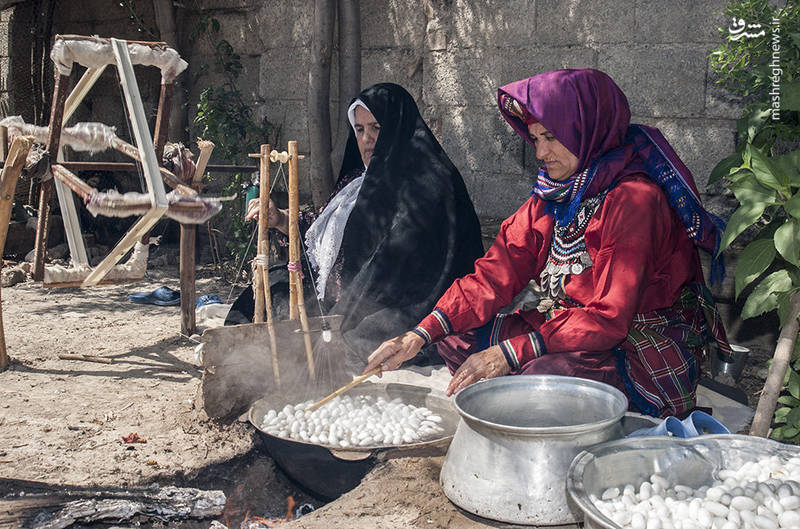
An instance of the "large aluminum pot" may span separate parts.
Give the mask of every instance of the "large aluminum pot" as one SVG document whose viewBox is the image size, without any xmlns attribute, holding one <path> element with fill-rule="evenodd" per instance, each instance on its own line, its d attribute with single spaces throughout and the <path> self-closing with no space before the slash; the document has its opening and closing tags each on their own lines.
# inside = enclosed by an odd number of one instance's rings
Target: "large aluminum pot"
<svg viewBox="0 0 800 529">
<path fill-rule="evenodd" d="M 534 525 L 558 525 L 578 522 L 582 518 L 580 509 L 568 503 L 565 480 L 571 461 L 585 447 L 622 437 L 621 421 L 627 408 L 627 399 L 619 390 L 603 383 L 578 378 L 550 375 L 521 375 L 495 378 L 476 383 L 457 393 L 454 404 L 462 418 L 449 449 L 440 476 L 440 482 L 447 497 L 454 503 L 467 511 L 483 517 L 510 523 Z"/>
<path fill-rule="evenodd" d="M 689 439 L 682 439 L 662 436 L 630 438 L 597 445 L 582 452 L 576 457 L 568 472 L 567 487 L 570 496 L 585 515 L 585 529 L 623 529 L 599 511 L 590 499 L 590 494 L 599 497 L 606 488 L 621 487 L 630 484 L 637 488 L 654 473 L 660 473 L 671 482 L 695 488 L 711 484 L 721 468 L 737 468 L 749 461 L 756 461 L 765 456 L 779 455 L 787 458 L 800 455 L 800 447 L 783 444 L 772 440 L 751 436 L 726 434 L 722 435 L 706 435 Z"/>
</svg>

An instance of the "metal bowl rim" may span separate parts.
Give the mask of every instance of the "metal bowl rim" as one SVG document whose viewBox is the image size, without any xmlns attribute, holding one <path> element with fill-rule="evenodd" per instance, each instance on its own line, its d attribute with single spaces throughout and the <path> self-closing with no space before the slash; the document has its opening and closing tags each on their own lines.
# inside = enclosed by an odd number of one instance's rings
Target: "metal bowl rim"
<svg viewBox="0 0 800 529">
<path fill-rule="evenodd" d="M 455 408 L 465 421 L 491 429 L 520 435 L 553 436 L 582 433 L 595 430 L 599 430 L 620 421 L 627 411 L 628 405 L 627 397 L 618 389 L 610 385 L 589 379 L 558 375 L 513 375 L 482 380 L 467 387 L 458 392 L 453 400 L 453 404 Z M 487 385 L 523 383 L 530 381 L 541 385 L 547 381 L 564 382 L 576 386 L 587 386 L 604 391 L 614 398 L 615 404 L 620 404 L 620 410 L 608 419 L 576 425 L 561 426 L 529 427 L 513 426 L 497 423 L 479 418 L 467 412 L 461 407 L 459 399 L 481 389 L 483 385 Z"/>
<path fill-rule="evenodd" d="M 657 446 L 661 443 L 666 443 L 689 446 L 715 440 L 740 440 L 756 446 L 762 446 L 767 445 L 795 451 L 800 455 L 800 447 L 789 445 L 770 439 L 740 434 L 710 434 L 691 438 L 677 438 L 669 436 L 656 436 L 625 438 L 598 444 L 584 450 L 575 456 L 567 472 L 566 487 L 570 497 L 584 514 L 603 527 L 611 529 L 625 529 L 603 515 L 589 499 L 582 479 L 586 466 L 596 458 L 616 448 L 634 445 L 630 450 L 646 449 L 651 444 Z"/>
</svg>

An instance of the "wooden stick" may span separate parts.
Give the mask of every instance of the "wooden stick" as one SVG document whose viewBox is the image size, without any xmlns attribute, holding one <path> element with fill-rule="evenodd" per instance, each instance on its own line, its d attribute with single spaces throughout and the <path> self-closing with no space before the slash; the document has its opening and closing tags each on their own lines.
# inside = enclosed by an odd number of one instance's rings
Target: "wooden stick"
<svg viewBox="0 0 800 529">
<path fill-rule="evenodd" d="M 0 178 L 0 265 L 1 265 L 11 214 L 16 185 L 25 163 L 29 151 L 33 143 L 31 139 L 26 137 L 16 137 L 13 142 L 8 155 L 7 162 L 4 166 Z M 2 305 L 0 305 L 0 372 L 7 369 L 9 362 L 4 333 L 4 325 L 2 315 Z"/>
<path fill-rule="evenodd" d="M 80 35 L 66 34 L 64 35 L 56 35 L 54 38 L 58 40 L 90 41 L 106 44 L 110 43 L 113 39 L 101 37 Z M 137 44 L 149 47 L 158 50 L 163 50 L 168 49 L 168 44 L 165 42 L 151 41 L 141 41 L 127 40 L 126 44 Z"/>
<path fill-rule="evenodd" d="M 314 404 L 308 408 L 308 411 L 314 411 L 334 398 L 348 391 L 373 375 L 381 373 L 381 367 L 379 366 L 372 370 L 355 378 L 354 380 L 338 389 Z"/>
<path fill-rule="evenodd" d="M 789 315 L 780 333 L 772 362 L 765 382 L 763 391 L 759 399 L 751 429 L 750 434 L 755 436 L 766 437 L 770 428 L 779 396 L 783 387 L 783 382 L 789 366 L 800 326 L 798 319 L 800 315 L 800 292 L 795 292 L 790 299 Z"/>
<path fill-rule="evenodd" d="M 113 359 L 109 358 L 96 356 L 77 354 L 59 354 L 58 358 L 62 359 L 71 360 L 77 360 L 98 363 L 109 364 L 113 364 Z"/>
<path fill-rule="evenodd" d="M 197 327 L 196 322 L 196 280 L 195 276 L 196 246 L 196 235 L 197 225 L 180 223 L 180 247 L 179 260 L 181 323 L 181 332 L 186 335 L 191 335 L 195 333 Z"/>
<path fill-rule="evenodd" d="M 289 168 L 288 182 L 289 214 L 288 226 L 289 230 L 289 263 L 300 263 L 299 226 L 298 227 L 299 208 L 299 188 L 297 154 L 297 141 L 288 141 L 288 148 L 290 157 L 288 162 Z M 298 317 L 297 300 L 297 282 L 293 278 L 299 272 L 290 272 L 289 292 L 290 294 L 289 320 L 296 320 Z M 294 153 L 295 157 L 290 156 Z"/>
<path fill-rule="evenodd" d="M 159 166 L 158 169 L 164 181 L 170 186 L 185 196 L 197 196 L 197 191 L 188 186 L 183 184 L 178 177 L 166 168 Z M 111 141 L 111 147 L 119 152 L 128 156 L 140 162 L 142 161 L 139 151 L 136 147 L 115 136 Z"/>
<path fill-rule="evenodd" d="M 301 271 L 290 272 L 290 286 L 295 285 L 296 307 L 299 315 L 304 336 L 304 342 L 309 374 L 312 380 L 316 379 L 313 353 L 313 349 L 309 332 L 309 326 L 307 314 L 304 303 L 304 295 Z M 299 208 L 298 201 L 298 147 L 296 141 L 288 141 L 289 163 L 289 176 L 290 188 L 294 182 L 295 207 Z M 298 212 L 296 208 L 294 223 L 295 238 L 293 244 L 290 239 L 290 261 L 300 262 L 300 243 L 299 228 L 297 224 Z M 296 259 L 291 259 L 291 248 L 295 249 Z M 290 234 L 292 230 L 291 213 L 291 201 L 290 204 Z"/>
<path fill-rule="evenodd" d="M 171 107 L 171 101 L 174 89 L 174 83 L 164 83 L 162 82 L 160 92 L 154 137 L 154 148 L 157 160 L 161 161 L 168 131 L 169 122 Z"/>
<path fill-rule="evenodd" d="M 315 370 L 313 354 L 313 349 L 311 341 L 308 318 L 304 303 L 304 299 L 303 284 L 301 275 L 298 272 L 295 277 L 297 284 L 297 305 L 304 337 L 304 343 L 309 374 L 313 381 L 315 378 Z"/>
<path fill-rule="evenodd" d="M 212 152 L 215 147 L 214 143 L 210 141 L 198 138 L 197 144 L 200 151 L 197 161 L 194 176 L 193 174 L 192 185 L 197 191 L 201 191 L 202 185 L 202 179 L 211 156 Z"/>
<path fill-rule="evenodd" d="M 260 204 L 258 242 L 258 253 L 267 257 L 269 250 L 269 234 L 268 227 L 271 177 L 269 164 L 270 144 L 262 144 L 260 150 L 260 158 L 259 162 L 260 174 L 259 200 Z M 280 389 L 280 379 L 276 333 L 274 324 L 269 275 L 268 263 L 259 264 L 263 287 L 263 297 L 266 316 L 266 320 L 270 341 L 273 374 L 277 389 Z"/>
<path fill-rule="evenodd" d="M 54 185 L 52 179 L 41 182 L 39 206 L 35 244 L 34 270 L 33 275 L 35 281 L 43 281 L 46 256 L 47 239 L 49 227 L 50 205 Z M 62 120 L 69 82 L 69 76 L 56 74 L 53 100 L 51 108 L 50 128 L 47 146 L 47 151 L 52 158 L 56 158 L 58 152 L 62 127 Z"/>
<path fill-rule="evenodd" d="M 252 158 L 259 158 L 259 209 L 256 254 L 266 256 L 264 249 L 266 245 L 265 241 L 268 231 L 268 217 L 266 212 L 268 208 L 265 205 L 265 172 L 269 172 L 268 161 L 264 157 L 264 151 L 265 145 L 261 145 L 259 154 L 249 154 L 248 156 Z M 265 320 L 265 292 L 268 288 L 269 283 L 265 280 L 263 271 L 264 267 L 256 258 L 253 268 L 254 312 L 253 323 L 263 323 Z"/>
<path fill-rule="evenodd" d="M 86 162 L 78 161 L 63 161 L 63 165 L 73 171 L 98 171 L 121 172 L 137 172 L 137 165 L 131 162 L 100 162 L 90 161 Z M 209 172 L 238 173 L 239 172 L 250 172 L 258 170 L 258 166 L 244 165 L 214 164 L 208 164 L 206 168 Z M 162 171 L 162 176 L 167 174 Z M 303 158 L 302 154 L 299 158 Z"/>
<path fill-rule="evenodd" d="M 19 136 L 15 138 L 9 152 L 7 161 L 0 175 L 0 259 L 4 250 L 11 214 L 14 199 L 14 195 L 18 179 L 25 165 L 27 156 L 33 144 L 32 138 Z"/>
</svg>

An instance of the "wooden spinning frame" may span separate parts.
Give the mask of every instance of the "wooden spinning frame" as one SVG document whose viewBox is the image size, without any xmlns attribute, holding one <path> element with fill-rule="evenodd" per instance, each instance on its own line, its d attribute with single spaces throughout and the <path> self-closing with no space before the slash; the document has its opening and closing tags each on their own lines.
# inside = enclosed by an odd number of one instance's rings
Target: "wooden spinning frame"
<svg viewBox="0 0 800 529">
<path fill-rule="evenodd" d="M 51 166 L 54 177 L 43 181 L 41 186 L 34 263 L 34 280 L 44 281 L 46 247 L 53 186 L 57 192 L 73 264 L 89 266 L 88 259 L 70 189 L 80 193 L 82 181 L 67 169 L 71 164 L 64 162 L 61 147 L 62 128 L 103 72 L 108 64 L 116 64 L 136 143 L 135 147 L 124 142 L 114 148 L 141 162 L 151 207 L 134 225 L 98 266 L 82 282 L 82 286 L 94 286 L 101 282 L 111 269 L 158 220 L 162 218 L 169 207 L 161 175 L 166 172 L 158 163 L 165 146 L 171 94 L 174 89 L 173 80 L 186 65 L 165 43 L 151 42 L 128 42 L 123 40 L 69 35 L 55 37 L 57 46 L 67 46 L 72 43 L 87 43 L 100 51 L 95 55 L 91 53 L 80 56 L 76 53 L 70 59 L 83 64 L 88 68 L 68 97 L 67 92 L 71 62 L 65 68 L 63 64 L 57 70 L 46 151 L 52 157 L 55 152 L 57 162 Z M 166 75 L 162 64 L 162 80 L 155 131 L 155 142 L 149 132 L 140 94 L 133 69 L 132 54 L 138 64 L 160 65 L 141 59 L 141 49 L 151 50 L 154 56 L 162 58 L 169 54 L 170 59 L 176 59 L 184 66 Z M 169 173 L 166 179 L 174 187 L 178 186 L 179 180 Z M 187 194 L 197 192 L 190 190 L 180 190 Z"/>
</svg>

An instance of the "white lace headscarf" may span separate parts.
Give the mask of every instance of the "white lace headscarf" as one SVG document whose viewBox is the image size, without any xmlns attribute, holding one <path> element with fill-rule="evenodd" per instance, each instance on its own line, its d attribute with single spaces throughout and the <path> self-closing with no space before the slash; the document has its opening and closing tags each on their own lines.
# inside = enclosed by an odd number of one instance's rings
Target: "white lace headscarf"
<svg viewBox="0 0 800 529">
<path fill-rule="evenodd" d="M 366 167 L 363 174 L 352 181 L 339 191 L 329 202 L 307 231 L 305 238 L 310 263 L 317 271 L 318 275 L 316 285 L 317 295 L 320 300 L 324 299 L 327 281 L 340 249 L 347 221 L 354 207 L 366 173 Z M 359 105 L 369 111 L 368 107 L 360 99 L 356 99 L 350 106 L 347 113 L 349 121 L 355 133 L 355 110 Z"/>
</svg>

